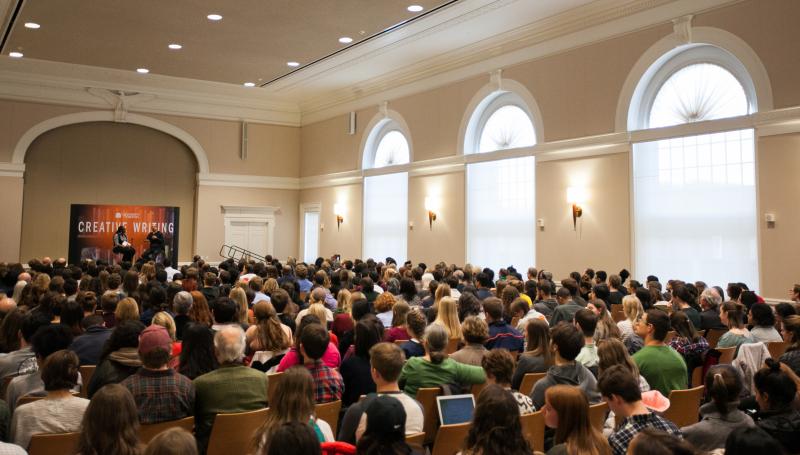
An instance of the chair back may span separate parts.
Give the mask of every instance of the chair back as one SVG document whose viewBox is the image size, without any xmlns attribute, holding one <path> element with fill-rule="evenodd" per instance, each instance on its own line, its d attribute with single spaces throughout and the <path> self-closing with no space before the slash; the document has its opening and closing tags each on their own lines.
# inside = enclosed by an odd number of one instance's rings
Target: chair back
<svg viewBox="0 0 800 455">
<path fill-rule="evenodd" d="M 330 425 L 334 435 L 338 434 L 338 426 L 339 416 L 342 405 L 341 399 L 333 402 L 317 404 L 315 406 L 315 414 L 317 418 L 323 420 Z"/>
<path fill-rule="evenodd" d="M 279 383 L 283 377 L 283 372 L 277 373 L 267 374 L 267 390 L 268 406 L 272 406 L 274 395 L 276 390 Z"/>
<path fill-rule="evenodd" d="M 84 365 L 79 367 L 79 371 L 81 375 L 82 385 L 80 393 L 80 396 L 84 398 L 88 398 L 88 387 L 96 368 L 96 365 Z"/>
<path fill-rule="evenodd" d="M 695 367 L 692 371 L 690 387 L 696 387 L 704 385 L 703 364 Z"/>
<path fill-rule="evenodd" d="M 544 438 L 545 428 L 543 411 L 540 410 L 531 414 L 520 415 L 521 423 L 524 436 L 534 451 L 544 452 Z"/>
<path fill-rule="evenodd" d="M 608 411 L 609 410 L 607 402 L 602 402 L 597 404 L 591 405 L 589 409 L 589 416 L 591 424 L 599 431 L 602 432 Z"/>
<path fill-rule="evenodd" d="M 474 397 L 475 401 L 477 402 L 478 397 L 487 384 L 485 381 L 484 383 L 472 385 L 471 389 L 471 393 Z"/>
<path fill-rule="evenodd" d="M 436 399 L 441 393 L 441 389 L 437 387 L 435 388 L 419 388 L 416 395 L 416 399 L 421 405 L 423 410 L 424 422 L 423 431 L 425 434 L 425 444 L 432 443 L 435 439 L 438 426 L 438 409 Z"/>
<path fill-rule="evenodd" d="M 418 433 L 410 434 L 405 436 L 405 440 L 407 444 L 411 445 L 413 449 L 422 449 L 424 443 L 425 435 L 423 431 Z"/>
<path fill-rule="evenodd" d="M 676 424 L 680 428 L 699 422 L 699 409 L 704 391 L 703 385 L 686 390 L 673 390 L 670 394 L 669 398 L 670 402 L 670 407 L 663 413 L 664 417 Z"/>
<path fill-rule="evenodd" d="M 718 362 L 720 364 L 731 364 L 734 359 L 737 347 L 732 345 L 732 347 L 720 348 L 714 348 L 720 352 L 720 356 Z"/>
<path fill-rule="evenodd" d="M 780 342 L 770 342 L 766 343 L 769 352 L 772 359 L 776 361 L 784 354 L 788 347 L 790 343 L 785 341 Z"/>
<path fill-rule="evenodd" d="M 715 328 L 711 328 L 706 331 L 705 337 L 708 343 L 710 348 L 716 348 L 718 342 L 721 336 L 726 333 L 729 329 Z"/>
<path fill-rule="evenodd" d="M 446 350 L 447 354 L 451 354 L 456 352 L 458 350 L 458 346 L 461 340 L 460 338 L 450 338 L 446 347 Z"/>
<path fill-rule="evenodd" d="M 612 304 L 610 309 L 612 318 L 615 323 L 625 320 L 625 315 L 623 309 L 623 304 Z"/>
<path fill-rule="evenodd" d="M 16 406 L 17 407 L 30 403 L 43 399 L 46 396 L 40 396 L 27 395 L 20 397 L 17 399 Z"/>
<path fill-rule="evenodd" d="M 194 416 L 191 416 L 181 419 L 162 422 L 151 424 L 144 424 L 140 425 L 139 434 L 139 439 L 142 444 L 148 444 L 155 436 L 164 431 L 173 428 L 181 428 L 191 433 L 194 427 Z"/>
<path fill-rule="evenodd" d="M 439 427 L 432 450 L 432 455 L 455 455 L 461 451 L 468 434 L 471 422 L 466 422 L 459 424 L 443 425 Z"/>
<path fill-rule="evenodd" d="M 30 444 L 28 450 L 29 455 L 50 455 L 60 453 L 75 453 L 79 439 L 80 432 L 69 432 L 71 433 L 49 434 L 34 434 L 31 438 Z"/>
<path fill-rule="evenodd" d="M 541 373 L 529 373 L 525 374 L 519 388 L 519 392 L 525 395 L 530 395 L 536 383 L 540 380 L 546 376 L 546 371 Z"/>
<path fill-rule="evenodd" d="M 399 346 L 405 343 L 410 340 L 395 340 L 394 343 Z"/>
<path fill-rule="evenodd" d="M 211 432 L 207 451 L 207 455 L 223 455 L 252 453 L 251 440 L 253 433 L 265 420 L 269 411 L 268 407 L 259 410 L 236 413 L 221 413 L 216 415 Z"/>
</svg>

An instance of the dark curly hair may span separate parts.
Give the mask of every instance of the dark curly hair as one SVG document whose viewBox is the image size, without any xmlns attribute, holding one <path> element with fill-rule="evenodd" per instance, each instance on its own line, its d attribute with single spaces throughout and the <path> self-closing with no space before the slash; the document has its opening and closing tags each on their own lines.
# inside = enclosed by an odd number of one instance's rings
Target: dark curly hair
<svg viewBox="0 0 800 455">
<path fill-rule="evenodd" d="M 518 405 L 512 394 L 496 384 L 492 384 L 486 387 L 479 395 L 474 412 L 473 421 L 468 434 L 464 450 L 464 454 L 481 454 L 528 455 L 532 450 L 522 431 Z"/>
</svg>

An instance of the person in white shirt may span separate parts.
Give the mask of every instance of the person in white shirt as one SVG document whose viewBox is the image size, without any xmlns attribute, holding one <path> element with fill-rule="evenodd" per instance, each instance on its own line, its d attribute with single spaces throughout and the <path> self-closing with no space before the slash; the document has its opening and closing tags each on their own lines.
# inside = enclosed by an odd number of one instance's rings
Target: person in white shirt
<svg viewBox="0 0 800 455">
<path fill-rule="evenodd" d="M 590 309 L 581 309 L 575 313 L 574 320 L 574 324 L 582 333 L 584 337 L 584 345 L 575 360 L 595 373 L 599 362 L 596 346 L 593 339 L 598 320 L 598 317 Z"/>
<path fill-rule="evenodd" d="M 545 315 L 530 307 L 527 301 L 517 297 L 510 306 L 510 311 L 513 317 L 519 317 L 516 329 L 525 334 L 527 325 L 530 320 L 537 319 L 546 321 Z"/>
</svg>

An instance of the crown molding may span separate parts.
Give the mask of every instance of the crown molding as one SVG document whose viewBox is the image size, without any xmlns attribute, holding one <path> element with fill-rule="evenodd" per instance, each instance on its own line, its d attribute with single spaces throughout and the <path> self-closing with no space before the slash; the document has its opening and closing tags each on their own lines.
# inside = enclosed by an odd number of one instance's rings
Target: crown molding
<svg viewBox="0 0 800 455">
<path fill-rule="evenodd" d="M 0 56 L 0 99 L 96 108 L 114 108 L 107 101 L 90 92 L 99 90 L 119 91 L 146 95 L 146 100 L 129 107 L 129 111 L 134 112 L 162 114 L 214 119 L 295 126 L 300 125 L 300 113 L 296 104 L 289 101 L 277 101 L 276 97 L 262 90 L 220 83 L 149 74 L 143 75 L 128 71 L 30 59 L 12 59 L 6 56 Z"/>
<path fill-rule="evenodd" d="M 247 175 L 231 174 L 209 173 L 198 173 L 197 180 L 199 186 L 214 186 L 227 187 L 250 188 L 272 189 L 287 190 L 300 190 L 300 179 L 291 177 L 280 177 Z"/>
<path fill-rule="evenodd" d="M 25 166 L 24 164 L 10 163 L 0 163 L 0 177 L 7 177 L 20 178 L 20 179 L 24 177 Z"/>
<path fill-rule="evenodd" d="M 669 23 L 677 17 L 700 13 L 742 1 L 738 0 L 708 0 L 701 2 L 690 0 L 601 0 L 509 31 L 501 32 L 487 39 L 429 58 L 395 64 L 395 71 L 390 67 L 381 75 L 356 82 L 357 74 L 364 65 L 377 65 L 380 59 L 389 60 L 393 49 L 402 49 L 404 53 L 414 46 L 426 46 L 426 41 L 414 36 L 400 39 L 383 49 L 376 49 L 373 53 L 355 58 L 346 53 L 338 57 L 337 79 L 350 72 L 349 84 L 322 91 L 312 89 L 317 80 L 310 75 L 316 68 L 307 68 L 302 80 L 306 92 L 316 94 L 298 101 L 302 114 L 302 125 L 313 123 L 390 99 L 395 99 L 435 88 L 503 68 L 531 61 L 656 25 Z M 440 24 L 435 30 L 422 34 L 426 39 L 438 39 L 436 34 L 463 33 L 468 17 Z M 509 15 L 513 15 L 514 2 L 504 2 L 501 6 L 509 10 Z M 319 70 L 320 77 L 332 73 L 334 69 Z"/>
</svg>

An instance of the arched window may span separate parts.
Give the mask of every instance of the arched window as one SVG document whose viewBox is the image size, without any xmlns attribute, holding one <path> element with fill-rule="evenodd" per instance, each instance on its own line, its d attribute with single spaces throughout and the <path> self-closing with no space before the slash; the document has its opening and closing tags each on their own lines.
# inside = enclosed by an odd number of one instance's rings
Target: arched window
<svg viewBox="0 0 800 455">
<path fill-rule="evenodd" d="M 633 153 L 635 264 L 637 276 L 653 275 L 690 281 L 703 280 L 710 285 L 724 285 L 730 282 L 745 282 L 753 289 L 758 288 L 758 274 L 754 136 L 752 128 L 690 136 L 678 136 L 651 142 L 634 144 Z M 756 103 L 749 77 L 739 62 L 727 52 L 711 46 L 700 46 L 677 55 L 662 64 L 647 83 L 640 105 L 631 107 L 639 110 L 639 128 L 656 128 L 746 115 L 754 112 Z"/>
<path fill-rule="evenodd" d="M 467 260 L 471 263 L 497 271 L 502 267 L 513 265 L 519 270 L 535 265 L 535 159 L 532 155 L 517 158 L 485 160 L 468 164 L 466 173 L 467 199 Z M 488 154 L 493 152 L 535 146 L 536 137 L 531 114 L 525 102 L 516 93 L 500 91 L 492 94 L 482 100 L 471 115 L 464 142 L 466 154 Z"/>
<path fill-rule="evenodd" d="M 363 220 L 363 257 L 383 261 L 386 257 L 391 257 L 401 263 L 405 261 L 407 253 L 408 195 L 408 171 L 364 176 Z M 410 162 L 411 150 L 403 124 L 391 118 L 384 118 L 376 123 L 369 133 L 365 145 L 363 164 L 365 170 L 404 165 Z"/>
</svg>

